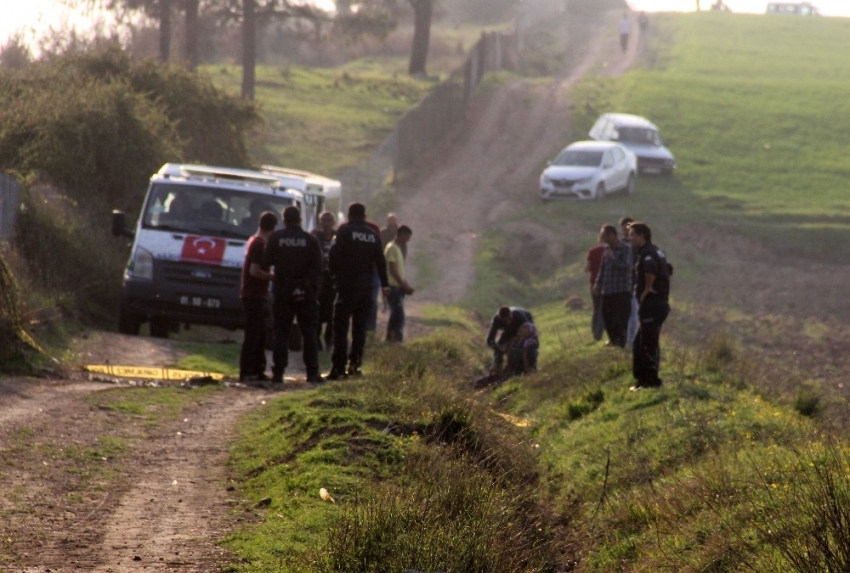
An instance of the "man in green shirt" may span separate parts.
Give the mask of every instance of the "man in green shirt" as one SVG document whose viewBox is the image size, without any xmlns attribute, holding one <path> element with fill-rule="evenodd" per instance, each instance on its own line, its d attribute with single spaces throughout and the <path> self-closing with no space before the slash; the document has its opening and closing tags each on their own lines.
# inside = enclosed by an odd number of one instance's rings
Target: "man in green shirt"
<svg viewBox="0 0 850 573">
<path fill-rule="evenodd" d="M 407 282 L 405 276 L 405 261 L 404 252 L 412 234 L 412 230 L 407 225 L 401 225 L 396 232 L 395 239 L 386 245 L 385 254 L 389 284 L 388 302 L 390 311 L 390 316 L 388 321 L 386 338 L 387 342 L 401 343 L 403 339 L 403 333 L 405 321 L 404 302 L 404 297 L 413 294 L 414 290 Z"/>
</svg>

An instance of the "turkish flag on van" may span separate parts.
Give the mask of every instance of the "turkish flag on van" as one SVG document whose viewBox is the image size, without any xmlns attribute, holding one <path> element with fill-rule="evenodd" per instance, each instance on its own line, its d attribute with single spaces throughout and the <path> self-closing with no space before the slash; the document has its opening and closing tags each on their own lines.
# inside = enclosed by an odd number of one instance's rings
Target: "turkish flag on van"
<svg viewBox="0 0 850 573">
<path fill-rule="evenodd" d="M 207 236 L 194 236 L 190 235 L 186 237 L 183 245 L 181 255 L 181 260 L 185 261 L 215 264 L 221 264 L 223 260 L 226 247 L 226 240 Z"/>
</svg>

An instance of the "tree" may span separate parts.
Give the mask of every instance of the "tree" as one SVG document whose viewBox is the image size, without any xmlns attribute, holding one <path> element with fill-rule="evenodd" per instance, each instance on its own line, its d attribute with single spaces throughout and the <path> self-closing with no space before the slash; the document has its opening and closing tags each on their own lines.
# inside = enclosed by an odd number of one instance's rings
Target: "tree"
<svg viewBox="0 0 850 573">
<path fill-rule="evenodd" d="M 243 0 L 243 20 L 242 25 L 243 59 L 242 98 L 253 102 L 255 92 L 256 43 L 256 19 L 255 0 Z"/>
<path fill-rule="evenodd" d="M 199 63 L 198 45 L 200 32 L 199 14 L 200 4 L 200 0 L 184 0 L 185 18 L 185 50 L 184 57 L 187 69 L 195 71 Z"/>
<path fill-rule="evenodd" d="M 426 75 L 426 65 L 430 41 L 430 34 L 434 0 L 409 0 L 414 10 L 414 33 L 409 64 L 409 75 Z"/>
<path fill-rule="evenodd" d="M 128 14 L 140 12 L 150 18 L 157 20 L 159 25 L 159 58 L 164 63 L 170 61 L 171 55 L 172 25 L 172 16 L 175 8 L 182 8 L 185 13 L 185 47 L 183 55 L 187 68 L 191 70 L 196 69 L 199 62 L 198 47 L 200 32 L 200 0 L 76 0 L 81 1 L 90 6 L 101 6 L 110 11 L 121 14 L 118 19 L 124 16 L 129 20 Z"/>
</svg>

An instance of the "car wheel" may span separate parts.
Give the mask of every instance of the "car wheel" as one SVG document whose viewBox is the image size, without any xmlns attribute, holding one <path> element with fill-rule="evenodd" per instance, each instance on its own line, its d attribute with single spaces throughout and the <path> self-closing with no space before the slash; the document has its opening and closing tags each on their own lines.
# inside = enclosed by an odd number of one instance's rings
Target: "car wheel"
<svg viewBox="0 0 850 573">
<path fill-rule="evenodd" d="M 605 199 L 606 191 L 605 186 L 603 182 L 599 182 L 597 186 L 594 193 L 594 199 L 599 200 Z"/>
<path fill-rule="evenodd" d="M 141 316 L 121 309 L 119 315 L 118 331 L 122 334 L 137 336 L 138 335 L 143 321 Z"/>
<path fill-rule="evenodd" d="M 634 173 L 630 173 L 625 190 L 629 196 L 630 195 L 634 194 L 636 186 Z"/>
<path fill-rule="evenodd" d="M 168 319 L 160 317 L 152 318 L 150 322 L 150 336 L 157 338 L 168 338 L 170 329 L 170 325 Z"/>
</svg>

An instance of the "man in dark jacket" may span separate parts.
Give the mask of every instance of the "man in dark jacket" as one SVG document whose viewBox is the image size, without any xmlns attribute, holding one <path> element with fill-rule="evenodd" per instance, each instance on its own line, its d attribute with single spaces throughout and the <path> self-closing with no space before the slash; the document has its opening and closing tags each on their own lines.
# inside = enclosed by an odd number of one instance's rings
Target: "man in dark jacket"
<svg viewBox="0 0 850 573">
<path fill-rule="evenodd" d="M 321 287 L 323 255 L 318 240 L 312 235 L 301 228 L 301 214 L 296 206 L 285 208 L 283 215 L 285 228 L 275 232 L 269 237 L 263 259 L 265 267 L 274 267 L 273 292 L 274 296 L 273 311 L 274 319 L 273 382 L 282 383 L 285 369 L 288 365 L 289 335 L 293 320 L 296 316 L 303 340 L 303 358 L 307 373 L 307 381 L 313 383 L 322 382 L 323 378 L 319 375 L 318 352 L 318 293 Z"/>
<path fill-rule="evenodd" d="M 632 390 L 649 387 L 660 387 L 663 381 L 659 378 L 660 352 L 659 343 L 661 327 L 669 313 L 670 266 L 664 253 L 651 242 L 651 230 L 645 223 L 633 222 L 629 228 L 629 239 L 635 256 L 634 293 L 639 305 L 638 312 L 639 324 L 633 347 L 633 373 L 636 383 Z"/>
<path fill-rule="evenodd" d="M 388 291 L 387 267 L 379 234 L 367 224 L 365 207 L 359 203 L 352 203 L 348 210 L 348 223 L 338 229 L 336 240 L 330 251 L 329 260 L 330 270 L 336 281 L 337 297 L 334 309 L 334 348 L 332 356 L 332 368 L 328 375 L 328 379 L 335 380 L 347 375 L 360 375 L 365 344 L 367 323 L 373 303 L 372 298 L 376 270 L 385 297 Z M 351 350 L 348 354 L 348 332 L 350 324 L 352 335 Z M 346 371 L 346 359 L 349 365 Z"/>
<path fill-rule="evenodd" d="M 494 352 L 494 368 L 501 368 L 504 360 L 505 353 L 508 351 L 510 344 L 515 338 L 519 329 L 524 323 L 529 322 L 533 323 L 533 318 L 530 312 L 519 307 L 511 307 L 503 306 L 498 309 L 491 322 L 491 326 L 486 339 L 486 343 Z M 496 334 L 501 331 L 498 341 L 496 339 Z"/>
</svg>

